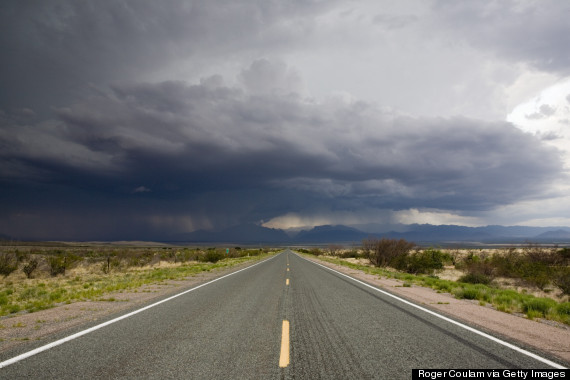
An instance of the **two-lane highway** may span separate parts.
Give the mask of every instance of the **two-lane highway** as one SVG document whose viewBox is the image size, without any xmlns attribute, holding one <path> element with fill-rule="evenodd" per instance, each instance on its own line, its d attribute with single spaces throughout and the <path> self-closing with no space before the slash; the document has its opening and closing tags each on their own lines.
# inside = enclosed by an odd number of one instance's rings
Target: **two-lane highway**
<svg viewBox="0 0 570 380">
<path fill-rule="evenodd" d="M 410 379 L 412 368 L 551 368 L 547 364 L 385 295 L 366 286 L 302 258 L 288 250 L 275 257 L 72 340 L 11 364 L 0 370 L 0 378 L 181 378 L 204 379 L 273 379 L 286 378 L 309 379 Z"/>
</svg>

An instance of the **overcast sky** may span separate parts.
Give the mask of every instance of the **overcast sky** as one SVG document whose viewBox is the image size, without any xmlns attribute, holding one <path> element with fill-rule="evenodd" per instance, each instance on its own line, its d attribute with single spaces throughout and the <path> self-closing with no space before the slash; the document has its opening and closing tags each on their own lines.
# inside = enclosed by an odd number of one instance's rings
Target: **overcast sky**
<svg viewBox="0 0 570 380">
<path fill-rule="evenodd" d="M 414 223 L 488 225 L 570 226 L 570 3 L 566 0 L 457 1 L 453 0 L 289 0 L 149 1 L 5 0 L 0 10 L 0 234 L 24 238 L 51 239 L 167 239 L 198 229 L 218 229 L 246 222 L 277 228 L 308 227 L 325 224 L 381 224 Z"/>
</svg>

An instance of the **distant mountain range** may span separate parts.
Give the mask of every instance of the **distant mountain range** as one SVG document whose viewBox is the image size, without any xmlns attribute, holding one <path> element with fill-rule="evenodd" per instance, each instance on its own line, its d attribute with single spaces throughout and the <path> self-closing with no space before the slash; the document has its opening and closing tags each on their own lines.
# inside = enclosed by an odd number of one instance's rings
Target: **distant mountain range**
<svg viewBox="0 0 570 380">
<path fill-rule="evenodd" d="M 348 244 L 358 243 L 369 237 L 404 239 L 418 243 L 437 244 L 471 243 L 494 244 L 514 244 L 529 241 L 540 243 L 570 243 L 570 227 L 545 227 L 501 226 L 469 227 L 453 225 L 443 225 L 417 224 L 400 226 L 399 231 L 373 232 L 366 232 L 353 227 L 341 225 L 324 225 L 293 233 L 252 224 L 247 224 L 229 228 L 219 231 L 197 231 L 177 236 L 176 240 L 188 242 L 220 242 L 251 243 L 310 244 L 343 243 Z"/>
<path fill-rule="evenodd" d="M 370 237 L 400 239 L 402 238 L 420 245 L 440 245 L 444 246 L 461 245 L 518 244 L 528 242 L 570 245 L 570 227 L 547 227 L 501 226 L 496 225 L 481 227 L 469 227 L 453 225 L 435 225 L 425 224 L 399 225 L 391 226 L 389 231 L 380 231 L 380 226 L 363 225 L 359 228 L 342 225 L 324 225 L 301 231 L 274 229 L 252 224 L 244 224 L 216 231 L 209 231 L 201 230 L 172 236 L 167 239 L 153 239 L 157 241 L 183 243 L 218 243 L 259 245 L 323 245 L 331 243 L 350 245 L 360 244 L 362 240 Z M 0 241 L 19 240 L 5 235 L 0 234 Z M 136 240 L 145 240 L 138 237 Z"/>
</svg>

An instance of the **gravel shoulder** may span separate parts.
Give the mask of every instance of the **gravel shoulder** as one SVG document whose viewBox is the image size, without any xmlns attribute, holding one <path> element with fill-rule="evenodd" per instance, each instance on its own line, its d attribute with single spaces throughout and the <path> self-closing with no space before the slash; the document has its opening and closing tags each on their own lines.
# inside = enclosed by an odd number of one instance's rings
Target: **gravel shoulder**
<svg viewBox="0 0 570 380">
<path fill-rule="evenodd" d="M 375 275 L 365 273 L 361 271 L 323 261 L 313 257 L 303 256 L 307 259 L 331 268 L 378 287 L 421 305 L 498 337 L 524 348 L 544 353 L 566 366 L 570 366 L 570 327 L 554 322 L 543 320 L 530 320 L 522 316 L 501 312 L 487 306 L 482 306 L 476 301 L 460 300 L 447 293 L 438 293 L 432 289 L 414 285 L 410 287 L 402 287 L 403 281 L 392 279 L 383 279 Z"/>
</svg>

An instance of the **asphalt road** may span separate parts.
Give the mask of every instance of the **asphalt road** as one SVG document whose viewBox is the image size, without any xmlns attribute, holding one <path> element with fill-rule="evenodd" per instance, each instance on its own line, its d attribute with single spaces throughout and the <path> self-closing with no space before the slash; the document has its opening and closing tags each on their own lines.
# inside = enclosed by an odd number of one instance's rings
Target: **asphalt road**
<svg viewBox="0 0 570 380">
<path fill-rule="evenodd" d="M 245 379 L 411 379 L 411 368 L 551 368 L 543 363 L 382 294 L 306 260 L 288 250 L 269 260 L 65 343 L 0 369 L 0 379 L 34 378 L 72 379 L 83 378 L 126 378 Z M 283 341 L 284 321 L 288 321 L 288 347 Z"/>
</svg>

